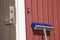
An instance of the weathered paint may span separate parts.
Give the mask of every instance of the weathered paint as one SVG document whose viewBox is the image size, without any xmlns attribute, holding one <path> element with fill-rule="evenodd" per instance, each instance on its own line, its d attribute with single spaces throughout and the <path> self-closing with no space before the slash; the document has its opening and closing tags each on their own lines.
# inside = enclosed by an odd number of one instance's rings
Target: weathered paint
<svg viewBox="0 0 60 40">
<path fill-rule="evenodd" d="M 31 27 L 31 23 L 34 22 L 39 22 L 52 24 L 54 28 L 50 33 L 50 36 L 48 31 L 47 34 L 48 32 L 48 34 L 47 38 L 48 36 L 48 40 L 59 40 L 60 38 L 59 39 L 60 35 L 60 0 L 25 0 L 25 10 L 26 16 L 25 14 L 26 20 L 26 39 L 29 40 L 44 40 L 44 37 L 43 32 L 39 31 L 33 31 Z M 30 8 L 30 13 L 27 12 L 27 8 Z M 41 35 L 38 33 L 43 33 Z M 34 33 L 35 33 L 35 34 L 34 35 Z"/>
</svg>

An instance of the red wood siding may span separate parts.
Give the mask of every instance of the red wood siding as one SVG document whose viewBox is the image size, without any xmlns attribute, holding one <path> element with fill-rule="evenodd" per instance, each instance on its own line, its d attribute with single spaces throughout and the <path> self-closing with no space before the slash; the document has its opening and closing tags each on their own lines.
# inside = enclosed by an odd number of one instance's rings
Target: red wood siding
<svg viewBox="0 0 60 40">
<path fill-rule="evenodd" d="M 52 24 L 54 28 L 50 33 L 50 36 L 48 31 L 47 34 L 48 32 L 48 40 L 59 40 L 60 38 L 59 39 L 60 35 L 60 0 L 25 0 L 25 10 L 26 16 L 25 14 L 26 20 L 26 39 L 29 40 L 45 40 L 44 37 L 43 32 L 35 30 L 35 31 L 32 30 L 31 25 L 32 22 L 39 22 Z M 30 8 L 30 13 L 27 12 L 27 8 Z M 40 33 L 41 33 L 41 34 L 40 35 Z"/>
</svg>

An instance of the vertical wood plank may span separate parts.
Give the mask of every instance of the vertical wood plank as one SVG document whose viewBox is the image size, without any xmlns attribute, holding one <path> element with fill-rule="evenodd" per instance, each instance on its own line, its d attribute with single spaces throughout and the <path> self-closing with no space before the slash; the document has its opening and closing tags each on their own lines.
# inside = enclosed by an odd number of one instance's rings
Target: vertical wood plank
<svg viewBox="0 0 60 40">
<path fill-rule="evenodd" d="M 8 5 L 8 1 L 10 0 L 4 0 L 4 14 L 5 18 L 4 16 L 4 21 L 9 19 L 9 11 L 8 8 L 9 10 Z M 4 25 L 2 29 L 5 29 L 3 30 L 5 37 L 5 39 L 3 40 L 10 40 L 9 28 L 10 27 L 6 25 L 6 22 L 4 22 Z"/>
<path fill-rule="evenodd" d="M 48 0 L 48 6 L 49 18 L 49 23 L 53 25 L 53 8 L 52 10 L 53 7 L 53 3 L 52 5 L 53 1 L 52 0 Z M 54 31 L 53 29 L 50 33 L 50 40 L 54 40 Z"/>
<path fill-rule="evenodd" d="M 31 0 L 25 0 L 25 11 L 26 23 L 26 39 L 28 40 L 32 40 L 33 39 L 33 35 L 31 34 L 33 34 L 31 26 L 32 19 L 31 18 Z M 28 15 L 27 8 L 30 8 L 30 13 Z"/>
<path fill-rule="evenodd" d="M 43 13 L 44 17 L 43 15 L 44 19 L 44 23 L 48 23 L 48 11 L 47 0 L 43 0 Z"/>
<path fill-rule="evenodd" d="M 3 21 L 2 22 L 3 25 L 2 30 L 2 38 L 3 36 L 2 40 L 9 40 L 9 28 L 10 27 L 6 26 L 5 21 L 5 19 L 8 19 L 8 9 L 7 4 L 8 6 L 7 2 L 8 4 L 8 0 L 3 0 L 3 6 L 4 4 L 2 16 L 3 20 L 2 18 Z"/>
<path fill-rule="evenodd" d="M 57 0 L 53 0 L 53 14 L 54 24 L 55 36 L 55 40 L 59 40 L 59 35 L 58 24 L 58 19 L 57 12 L 58 14 L 57 9 Z"/>
<path fill-rule="evenodd" d="M 42 8 L 43 10 L 42 5 L 42 0 L 38 0 L 38 15 L 37 19 L 38 17 L 38 22 L 44 23 L 43 22 L 43 13 Z M 42 35 L 38 35 L 40 36 L 38 38 L 39 40 L 43 40 L 42 37 Z M 40 31 L 39 31 L 39 34 L 42 32 Z"/>
<path fill-rule="evenodd" d="M 32 20 L 33 22 L 37 22 L 37 0 L 32 0 Z"/>
<path fill-rule="evenodd" d="M 42 8 L 43 10 L 42 5 L 42 0 L 38 0 L 38 20 L 39 22 L 43 22 L 43 13 Z"/>
<path fill-rule="evenodd" d="M 43 21 L 44 23 L 48 23 L 48 15 L 49 17 L 48 12 L 48 0 L 43 0 L 43 18 L 44 16 Z M 49 38 L 51 37 L 47 36 L 48 40 L 49 40 Z M 44 40 L 45 39 L 43 35 L 43 37 L 44 39 L 42 40 Z"/>
<path fill-rule="evenodd" d="M 32 22 L 38 22 L 37 19 L 38 21 L 37 16 L 38 13 L 37 10 L 38 12 L 37 7 L 38 0 L 32 0 L 32 11 L 31 9 L 32 13 Z M 38 35 L 37 35 L 33 34 L 33 40 L 38 40 Z M 39 31 L 36 31 L 37 34 L 39 34 L 37 32 Z"/>
<path fill-rule="evenodd" d="M 13 25 L 9 25 L 9 40 L 16 40 L 16 31 L 15 31 L 16 30 L 15 23 Z M 15 7 L 15 0 L 8 0 L 7 4 L 8 3 L 7 7 L 8 7 L 8 13 L 9 13 L 9 6 L 14 6 Z M 14 11 L 15 11 L 15 8 L 14 8 Z M 16 13 L 14 12 L 14 14 Z M 13 21 L 15 21 L 14 19 Z M 9 14 L 8 14 L 9 15 Z M 14 15 L 15 16 L 15 15 Z M 8 17 L 9 17 L 9 16 Z M 15 18 L 15 17 L 14 17 Z"/>
<path fill-rule="evenodd" d="M 58 0 L 58 22 L 59 26 L 58 24 L 59 28 L 58 26 L 59 33 L 59 37 L 60 37 L 60 0 Z M 59 38 L 59 39 L 60 39 L 60 38 Z"/>
<path fill-rule="evenodd" d="M 3 2 L 2 4 L 3 0 L 0 0 L 0 33 L 1 37 L 0 35 L 0 40 L 3 40 L 3 38 L 6 39 L 2 36 L 5 35 L 1 33 L 4 33 L 2 29 L 3 27 L 3 21 L 2 23 L 3 19 L 3 16 L 2 18 L 3 14 L 3 10 L 4 12 L 3 8 L 4 4 L 3 6 L 4 3 Z"/>
</svg>

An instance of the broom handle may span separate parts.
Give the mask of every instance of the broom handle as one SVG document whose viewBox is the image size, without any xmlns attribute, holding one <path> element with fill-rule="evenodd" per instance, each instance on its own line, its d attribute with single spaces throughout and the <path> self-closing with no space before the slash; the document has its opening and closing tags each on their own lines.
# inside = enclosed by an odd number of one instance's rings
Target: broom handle
<svg viewBox="0 0 60 40">
<path fill-rule="evenodd" d="M 45 40 L 47 40 L 47 38 L 46 29 L 43 29 L 45 38 Z"/>
</svg>

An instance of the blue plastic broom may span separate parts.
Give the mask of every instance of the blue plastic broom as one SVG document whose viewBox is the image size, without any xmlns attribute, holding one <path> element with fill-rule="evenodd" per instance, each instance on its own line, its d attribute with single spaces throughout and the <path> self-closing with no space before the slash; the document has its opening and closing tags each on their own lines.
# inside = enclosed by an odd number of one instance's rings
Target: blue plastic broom
<svg viewBox="0 0 60 40">
<path fill-rule="evenodd" d="M 34 30 L 43 30 L 44 32 L 45 40 L 47 40 L 47 36 L 46 31 L 51 31 L 53 28 L 51 24 L 40 23 L 36 22 L 32 22 L 32 25 L 31 25 Z"/>
</svg>

